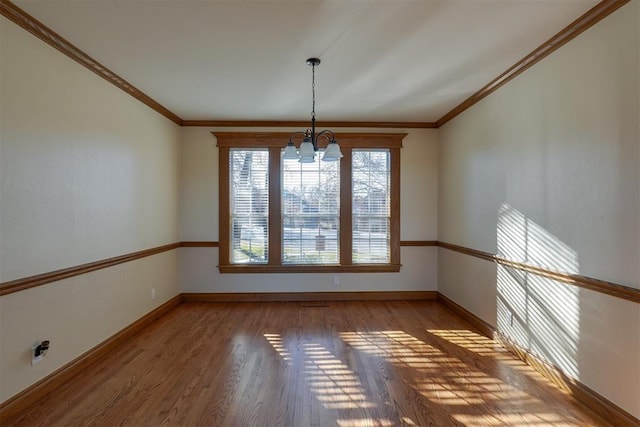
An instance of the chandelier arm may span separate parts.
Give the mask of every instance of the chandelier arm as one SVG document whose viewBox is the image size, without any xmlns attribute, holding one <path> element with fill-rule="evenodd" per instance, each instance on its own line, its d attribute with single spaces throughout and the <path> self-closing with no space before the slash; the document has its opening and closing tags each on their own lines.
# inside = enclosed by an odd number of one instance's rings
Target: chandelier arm
<svg viewBox="0 0 640 427">
<path fill-rule="evenodd" d="M 301 136 L 306 137 L 308 133 L 308 131 L 302 132 L 303 131 L 298 131 L 291 134 L 290 137 L 289 143 L 291 144 L 295 143 L 293 141 L 294 137 L 298 135 L 303 135 Z"/>
<path fill-rule="evenodd" d="M 319 141 L 320 138 L 323 137 L 327 140 L 328 144 L 336 140 L 335 135 L 335 133 L 331 130 L 327 129 L 322 131 L 317 134 L 316 140 Z"/>
</svg>

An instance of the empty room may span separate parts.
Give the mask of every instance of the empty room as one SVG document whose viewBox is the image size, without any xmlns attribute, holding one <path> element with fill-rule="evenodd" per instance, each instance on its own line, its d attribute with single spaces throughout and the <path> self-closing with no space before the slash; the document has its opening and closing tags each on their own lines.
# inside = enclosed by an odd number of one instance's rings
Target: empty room
<svg viewBox="0 0 640 427">
<path fill-rule="evenodd" d="M 0 426 L 319 426 L 640 426 L 640 0 L 0 0 Z"/>
</svg>

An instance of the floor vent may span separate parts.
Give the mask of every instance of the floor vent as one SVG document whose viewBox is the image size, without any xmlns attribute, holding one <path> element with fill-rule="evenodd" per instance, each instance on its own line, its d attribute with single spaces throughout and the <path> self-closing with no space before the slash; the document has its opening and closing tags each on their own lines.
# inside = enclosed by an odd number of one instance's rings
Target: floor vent
<svg viewBox="0 0 640 427">
<path fill-rule="evenodd" d="M 301 305 L 301 307 L 306 308 L 328 308 L 329 306 L 330 305 L 326 302 L 302 302 Z"/>
</svg>

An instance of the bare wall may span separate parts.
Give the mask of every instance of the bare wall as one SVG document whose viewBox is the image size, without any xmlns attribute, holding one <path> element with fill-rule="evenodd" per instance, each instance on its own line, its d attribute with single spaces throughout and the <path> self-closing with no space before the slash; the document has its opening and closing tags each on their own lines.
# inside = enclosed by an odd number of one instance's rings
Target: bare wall
<svg viewBox="0 0 640 427">
<path fill-rule="evenodd" d="M 442 241 L 497 254 L 510 259 L 568 273 L 580 274 L 640 289 L 640 178 L 639 127 L 640 23 L 639 2 L 634 0 L 439 129 L 439 234 Z M 441 248 L 439 252 L 439 291 L 493 325 L 512 340 L 555 365 L 639 418 L 640 408 L 640 305 L 500 266 Z"/>
<path fill-rule="evenodd" d="M 178 238 L 178 205 L 179 127 L 4 18 L 0 18 L 0 82 L 2 93 L 0 100 L 0 282 L 8 281 L 176 242 Z M 177 249 L 147 258 L 0 297 L 0 403 L 54 371 L 179 293 Z M 30 367 L 30 349 L 34 343 L 44 339 L 51 340 L 51 351 L 40 364 Z M 156 288 L 156 299 L 151 298 L 151 288 Z"/>
<path fill-rule="evenodd" d="M 402 270 L 398 273 L 374 274 L 341 274 L 340 286 L 334 286 L 332 274 L 278 274 L 256 275 L 220 274 L 217 269 L 218 248 L 181 248 L 181 280 L 184 292 L 283 292 L 394 291 L 437 290 L 437 249 L 433 247 L 402 247 L 401 252 Z M 182 131 L 182 150 L 180 218 L 181 241 L 218 241 L 218 151 L 215 138 L 210 132 L 217 130 L 234 131 L 274 131 L 289 132 L 297 129 L 234 129 L 194 128 L 184 127 Z M 399 129 L 392 132 L 407 132 L 401 152 L 401 240 L 437 240 L 437 130 Z M 384 132 L 385 130 L 344 128 L 339 132 Z"/>
</svg>

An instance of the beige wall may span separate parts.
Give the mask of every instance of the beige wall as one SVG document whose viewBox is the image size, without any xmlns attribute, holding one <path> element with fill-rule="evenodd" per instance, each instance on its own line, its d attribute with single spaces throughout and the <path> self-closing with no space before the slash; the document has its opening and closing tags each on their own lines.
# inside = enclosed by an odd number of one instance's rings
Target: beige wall
<svg viewBox="0 0 640 427">
<path fill-rule="evenodd" d="M 442 240 L 561 270 L 640 287 L 640 165 L 638 116 L 640 95 L 639 8 L 635 0 L 439 130 L 409 130 L 402 152 L 402 240 Z M 98 260 L 181 240 L 218 240 L 218 152 L 210 128 L 181 128 L 177 126 L 1 17 L 0 109 L 0 282 Z M 0 402 L 7 400 L 180 292 L 267 292 L 439 290 L 495 326 L 513 340 L 545 358 L 633 414 L 640 417 L 640 310 L 636 304 L 509 270 L 475 258 L 432 247 L 402 247 L 402 272 L 385 274 L 341 274 L 341 285 L 334 287 L 332 274 L 219 275 L 217 248 L 183 248 L 0 298 Z M 46 359 L 32 368 L 28 363 L 32 343 L 49 338 L 53 346 Z M 344 131 L 376 131 L 372 129 L 340 129 Z"/>
<path fill-rule="evenodd" d="M 0 17 L 1 44 L 0 85 L 0 281 L 13 280 L 178 241 L 178 212 L 179 127 L 10 22 Z M 4 401 L 117 332 L 178 293 L 178 250 L 0 297 L 0 401 Z M 39 365 L 30 367 L 30 350 L 35 341 L 51 340 L 51 351 Z M 151 299 L 151 288 L 156 288 L 156 299 Z"/>
<path fill-rule="evenodd" d="M 640 72 L 639 1 L 626 5 L 458 117 L 439 129 L 439 234 L 441 240 L 560 271 L 579 274 L 640 288 L 640 191 L 639 76 Z M 499 266 L 440 248 L 439 257 L 439 290 L 498 328 L 500 332 L 549 361 L 631 413 L 640 417 L 640 305 Z"/>
<path fill-rule="evenodd" d="M 184 292 L 291 292 L 437 290 L 437 249 L 433 247 L 403 247 L 401 251 L 402 268 L 400 273 L 378 274 L 340 274 L 340 286 L 333 286 L 333 274 L 304 274 L 300 275 L 284 274 L 255 275 L 219 274 L 217 268 L 218 248 L 181 248 L 181 281 Z M 218 241 L 218 151 L 215 138 L 211 133 L 215 128 L 194 128 L 184 127 L 182 131 L 181 201 L 180 205 L 181 241 Z M 401 240 L 437 240 L 437 132 L 431 129 L 419 130 L 400 130 L 390 132 L 407 132 L 401 153 Z M 218 130 L 231 131 L 292 131 L 296 129 L 225 129 Z M 375 129 L 339 129 L 342 131 L 383 132 Z"/>
</svg>

